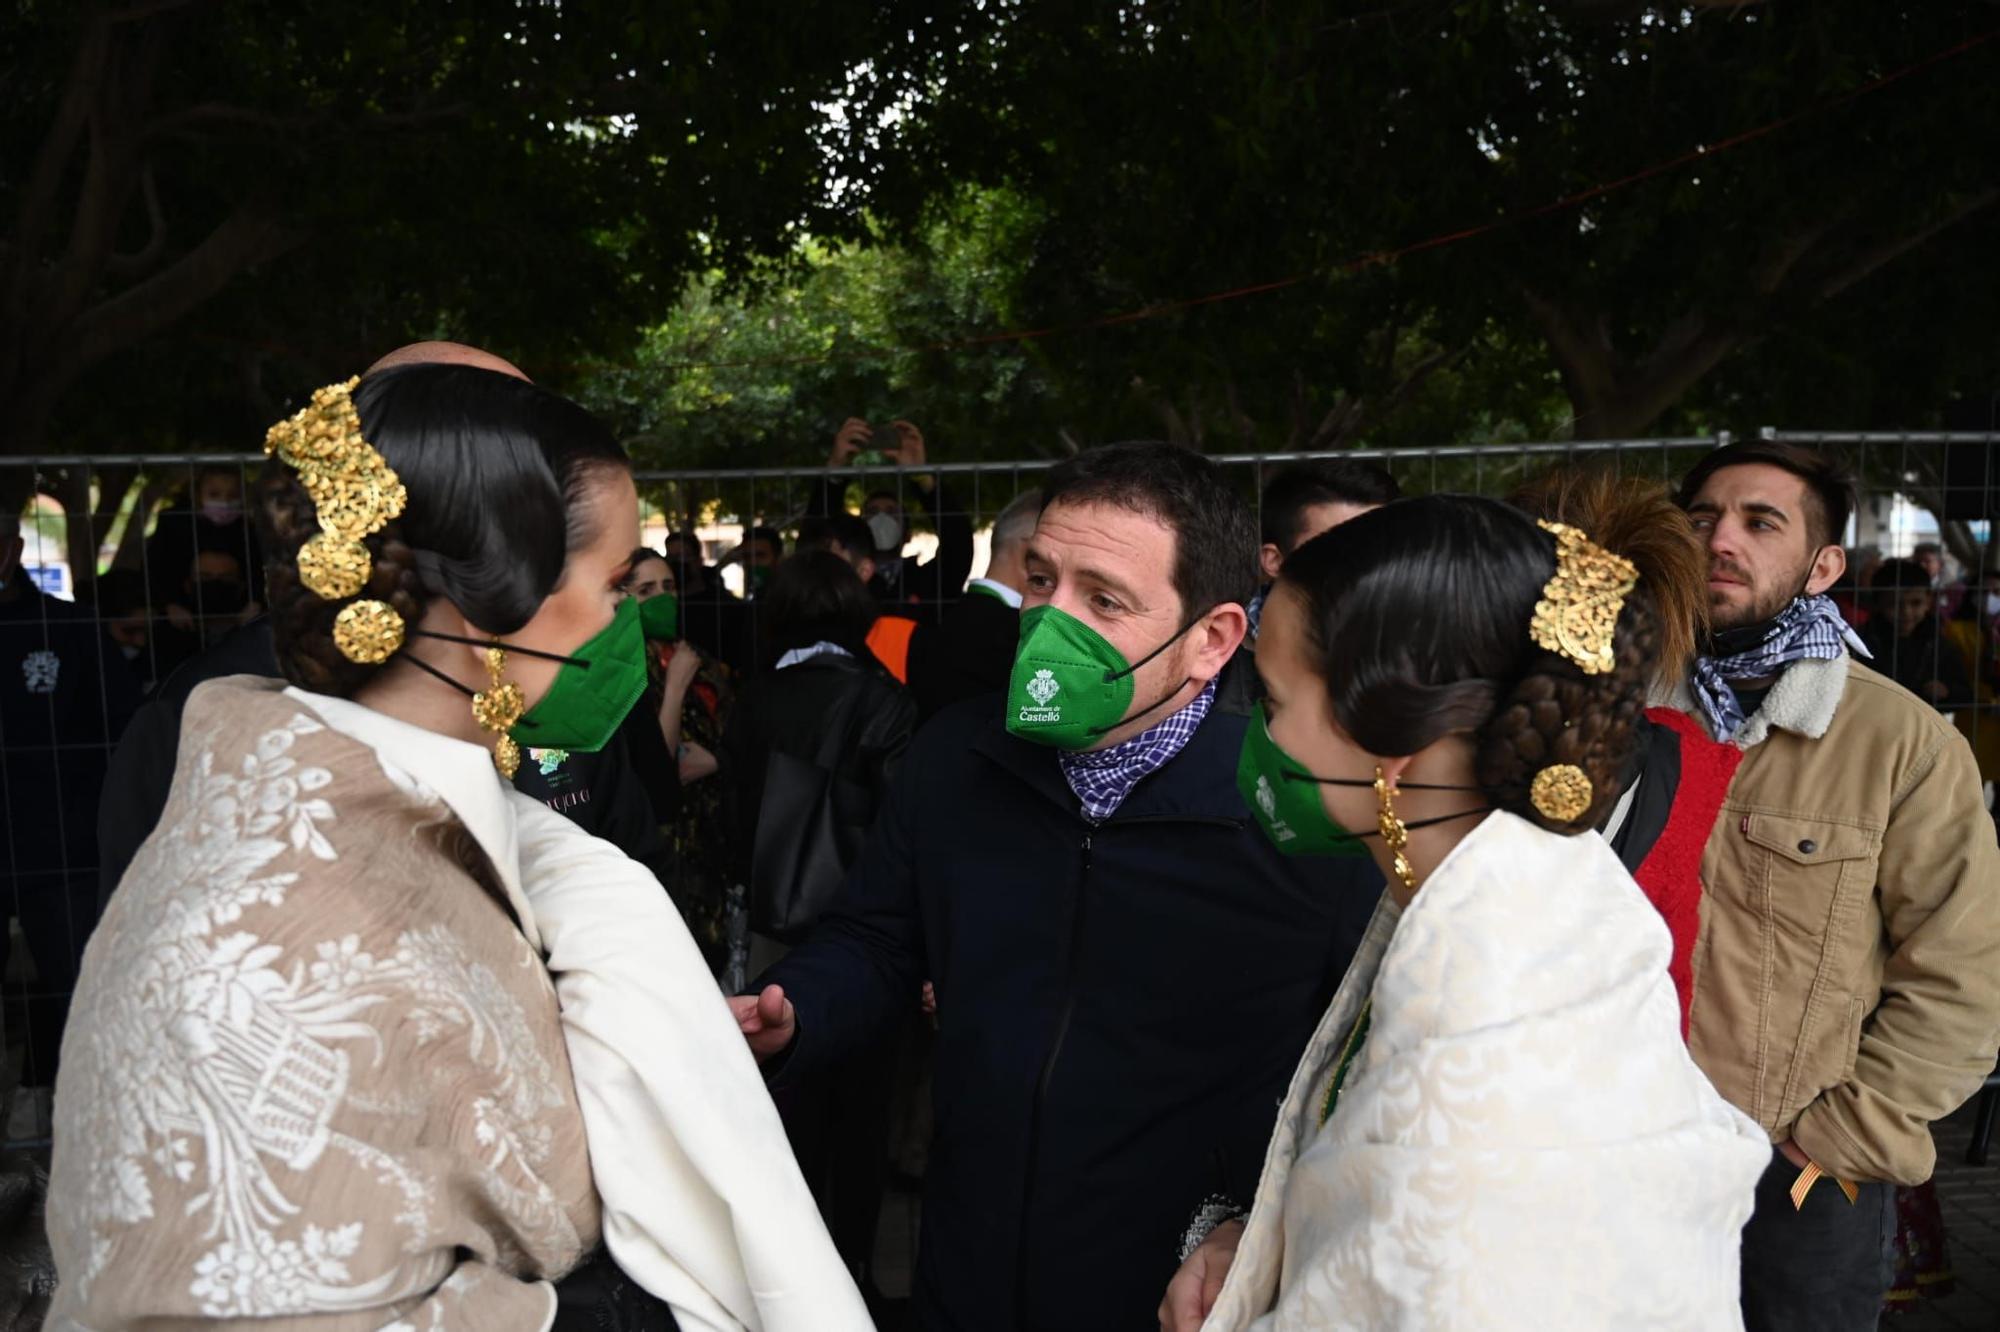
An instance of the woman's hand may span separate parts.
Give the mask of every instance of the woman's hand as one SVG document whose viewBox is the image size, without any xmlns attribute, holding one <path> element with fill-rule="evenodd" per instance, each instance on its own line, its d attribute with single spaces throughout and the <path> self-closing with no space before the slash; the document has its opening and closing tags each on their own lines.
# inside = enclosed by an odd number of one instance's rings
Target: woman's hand
<svg viewBox="0 0 2000 1332">
<path fill-rule="evenodd" d="M 1245 1226 L 1241 1220 L 1233 1219 L 1219 1224 L 1183 1263 L 1170 1283 L 1158 1312 L 1161 1332 L 1197 1332 L 1215 1304 L 1241 1241 Z"/>
<path fill-rule="evenodd" d="M 689 741 L 681 745 L 678 760 L 678 769 L 680 781 L 684 786 L 713 775 L 719 770 L 719 761 L 713 753 L 702 745 Z"/>
<path fill-rule="evenodd" d="M 675 644 L 673 654 L 667 663 L 664 675 L 665 694 L 671 695 L 683 695 L 704 663 L 696 649 L 689 643 L 683 641 Z"/>
</svg>

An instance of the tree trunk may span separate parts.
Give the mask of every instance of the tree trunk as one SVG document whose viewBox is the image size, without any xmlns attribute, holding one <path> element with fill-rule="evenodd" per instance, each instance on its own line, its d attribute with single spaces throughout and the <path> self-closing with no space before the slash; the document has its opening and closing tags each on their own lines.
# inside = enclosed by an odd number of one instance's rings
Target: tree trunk
<svg viewBox="0 0 2000 1332">
<path fill-rule="evenodd" d="M 150 94 L 153 72 L 166 59 L 175 0 L 128 10 L 105 10 L 86 25 L 56 116 L 27 174 L 10 241 L 0 246 L 0 454 L 32 455 L 44 447 L 55 404 L 87 369 L 178 322 L 241 274 L 302 244 L 306 237 L 277 220 L 276 205 L 255 182 L 233 212 L 184 254 L 167 255 L 159 192 L 150 181 L 149 119 L 157 113 Z M 120 255 L 113 246 L 121 221 L 136 203 L 144 207 L 152 240 L 137 254 Z"/>
<path fill-rule="evenodd" d="M 1523 288 L 1524 301 L 1541 327 L 1573 408 L 1572 437 L 1579 439 L 1621 439 L 1635 437 L 1648 428 L 1696 383 L 1747 339 L 1747 330 L 1693 310 L 1674 323 L 1644 358 L 1635 362 L 1620 352 L 1611 338 L 1606 317 L 1563 304 L 1536 291 Z"/>
</svg>

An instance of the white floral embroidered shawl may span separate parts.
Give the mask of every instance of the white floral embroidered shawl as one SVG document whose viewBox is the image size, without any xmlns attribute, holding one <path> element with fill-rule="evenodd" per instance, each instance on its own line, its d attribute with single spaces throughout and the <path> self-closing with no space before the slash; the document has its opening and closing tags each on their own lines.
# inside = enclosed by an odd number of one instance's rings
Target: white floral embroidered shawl
<svg viewBox="0 0 2000 1332">
<path fill-rule="evenodd" d="M 1401 913 L 1386 896 L 1351 970 L 1306 1052 L 1277 1122 L 1252 1215 L 1206 1332 L 1301 1332 L 1305 1329 L 1739 1329 L 1738 1240 L 1771 1145 L 1751 1121 L 1722 1100 L 1686 1054 L 1667 966 L 1670 944 L 1664 924 L 1600 838 L 1555 836 L 1507 813 L 1494 813 L 1465 838 Z M 1362 1003 L 1373 993 L 1370 1028 L 1329 1122 L 1319 1124 L 1328 1083 Z"/>
<path fill-rule="evenodd" d="M 819 1223 L 742 1041 L 656 881 L 620 853 L 498 782 L 484 751 L 400 724 L 353 704 L 239 678 L 207 684 L 189 700 L 173 796 L 90 942 L 65 1043 L 48 1219 L 62 1282 L 49 1325 L 109 1331 L 151 1320 L 260 1319 L 273 1328 L 541 1329 L 554 1314 L 551 1287 L 597 1240 L 601 1216 L 614 1257 L 690 1328 L 866 1328 L 861 1302 Z M 790 1255 L 784 1270 L 744 1232 Z"/>
</svg>

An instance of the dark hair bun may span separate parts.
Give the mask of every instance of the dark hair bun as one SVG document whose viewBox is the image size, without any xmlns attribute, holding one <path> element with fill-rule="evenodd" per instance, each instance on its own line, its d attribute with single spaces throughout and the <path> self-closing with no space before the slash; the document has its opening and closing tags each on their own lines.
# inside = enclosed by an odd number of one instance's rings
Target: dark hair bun
<svg viewBox="0 0 2000 1332">
<path fill-rule="evenodd" d="M 1636 746 L 1652 666 L 1660 649 L 1659 621 L 1643 585 L 1626 598 L 1614 638 L 1615 668 L 1589 676 L 1567 659 L 1540 648 L 1529 635 L 1533 611 L 1556 566 L 1556 539 L 1513 507 L 1478 497 L 1439 495 L 1397 502 L 1363 515 L 1304 545 L 1287 560 L 1281 578 L 1305 597 L 1309 642 L 1318 652 L 1336 720 L 1366 751 L 1387 757 L 1414 754 L 1452 733 L 1473 738 L 1475 778 L 1492 804 L 1558 833 L 1595 828 L 1619 793 Z M 1535 808 L 1531 792 L 1536 775 L 1553 764 L 1574 764 L 1592 787 L 1589 808 L 1573 820 L 1555 821 Z"/>
<path fill-rule="evenodd" d="M 1592 830 L 1603 821 L 1624 786 L 1637 744 L 1653 664 L 1659 649 L 1659 624 L 1647 595 L 1636 590 L 1627 600 L 1613 641 L 1618 664 L 1611 672 L 1589 676 L 1568 659 L 1535 647 L 1526 670 L 1476 736 L 1475 777 L 1496 806 L 1558 833 Z M 1543 768 L 1560 764 L 1575 765 L 1591 783 L 1590 806 L 1576 818 L 1562 823 L 1545 816 L 1532 801 L 1532 784 Z"/>
<path fill-rule="evenodd" d="M 500 636 L 514 632 L 530 619 L 559 582 L 568 552 L 594 540 L 584 496 L 588 481 L 601 469 L 630 467 L 625 453 L 608 431 L 582 408 L 545 389 L 508 375 L 463 365 L 415 364 L 371 374 L 353 392 L 365 437 L 398 474 L 408 493 L 403 515 L 366 540 L 374 564 L 363 597 L 387 601 L 413 629 L 433 599 L 449 601 L 478 629 Z M 321 529 L 313 503 L 292 469 L 274 459 L 260 477 L 258 510 L 267 558 L 267 584 L 278 663 L 288 681 L 303 688 L 348 697 L 382 667 L 350 663 L 333 644 L 333 620 L 350 601 L 325 601 L 299 583 L 296 562 L 299 548 Z"/>
</svg>

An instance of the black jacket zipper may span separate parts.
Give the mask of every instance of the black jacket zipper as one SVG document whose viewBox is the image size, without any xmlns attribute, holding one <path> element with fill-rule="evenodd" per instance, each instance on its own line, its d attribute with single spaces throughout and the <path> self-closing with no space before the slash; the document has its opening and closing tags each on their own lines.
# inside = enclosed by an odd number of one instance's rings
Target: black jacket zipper
<svg viewBox="0 0 2000 1332">
<path fill-rule="evenodd" d="M 1041 1127 L 1047 1094 L 1074 1015 L 1079 985 L 1086 897 L 1093 865 L 1093 837 L 1098 828 L 1137 826 L 1151 824 L 1191 824 L 1240 829 L 1243 821 L 1219 816 L 1153 815 L 1110 820 L 1086 830 L 1081 843 L 1081 866 L 1073 914 L 1063 1000 L 1053 1038 L 1038 1075 L 1032 1109 L 1017 1244 L 1016 1285 L 1016 1323 L 1022 1318 L 1028 1293 L 1027 1254 L 1034 1188 L 1037 1175 Z"/>
<path fill-rule="evenodd" d="M 1028 1296 L 1027 1274 L 1030 1221 L 1037 1170 L 1043 1112 L 1053 1073 L 1073 1017 L 1077 994 L 1086 898 L 1092 867 L 1094 825 L 1082 837 L 1080 872 L 1075 899 L 1063 1001 L 1053 1037 L 1038 1074 L 1031 1116 L 1017 1243 L 1015 1298 L 1015 1324 L 1020 1326 Z"/>
</svg>

